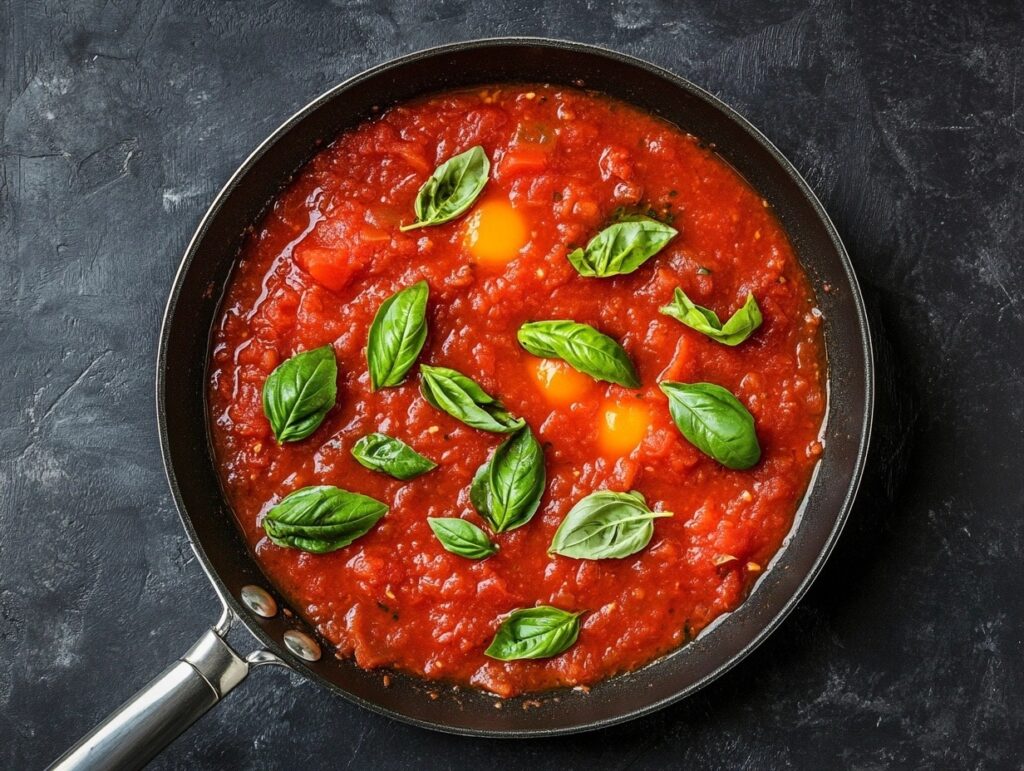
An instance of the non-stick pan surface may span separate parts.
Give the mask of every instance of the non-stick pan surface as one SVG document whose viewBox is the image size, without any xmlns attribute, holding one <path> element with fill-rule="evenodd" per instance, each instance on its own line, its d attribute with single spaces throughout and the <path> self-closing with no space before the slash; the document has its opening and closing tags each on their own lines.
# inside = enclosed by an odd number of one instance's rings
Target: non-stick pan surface
<svg viewBox="0 0 1024 771">
<path fill-rule="evenodd" d="M 356 703 L 405 721 L 449 732 L 496 736 L 552 735 L 596 728 L 640 716 L 694 692 L 744 657 L 781 622 L 810 584 L 837 539 L 857 488 L 868 440 L 872 405 L 872 371 L 868 329 L 852 267 L 833 225 L 806 183 L 765 137 L 732 110 L 690 82 L 636 59 L 584 45 L 535 39 L 499 39 L 451 45 L 407 56 L 356 76 L 318 98 L 290 119 L 251 155 L 215 199 L 187 249 L 169 299 L 160 343 L 157 391 L 160 436 L 170 486 L 192 545 L 220 595 L 265 647 L 313 679 Z M 774 207 L 813 283 L 822 312 L 829 367 L 829 405 L 824 435 L 826 451 L 786 544 L 739 609 L 723 617 L 687 645 L 636 672 L 610 679 L 586 693 L 567 689 L 539 698 L 540 705 L 525 708 L 516 699 L 498 711 L 491 695 L 391 672 L 390 687 L 382 685 L 382 672 L 368 672 L 329 653 L 313 664 L 293 656 L 280 642 L 288 628 L 305 628 L 300 618 L 259 618 L 237 602 L 242 586 L 256 583 L 276 594 L 247 549 L 222 494 L 209 443 L 205 389 L 211 327 L 218 315 L 219 301 L 248 228 L 258 223 L 267 206 L 312 155 L 343 131 L 397 103 L 437 91 L 503 81 L 528 81 L 581 86 L 614 96 L 660 116 L 713 145 Z"/>
</svg>

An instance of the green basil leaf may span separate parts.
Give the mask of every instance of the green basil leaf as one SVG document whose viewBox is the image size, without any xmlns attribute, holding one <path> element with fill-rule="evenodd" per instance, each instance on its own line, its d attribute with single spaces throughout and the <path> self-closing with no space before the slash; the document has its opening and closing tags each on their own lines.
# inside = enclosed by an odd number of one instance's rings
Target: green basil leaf
<svg viewBox="0 0 1024 771">
<path fill-rule="evenodd" d="M 679 232 L 674 228 L 655 219 L 639 216 L 612 224 L 597 234 L 587 245 L 585 249 L 577 249 L 568 255 L 569 261 L 581 276 L 592 277 L 606 277 L 632 273 L 663 248 Z"/>
<path fill-rule="evenodd" d="M 692 302 L 680 288 L 676 288 L 672 303 L 661 308 L 660 312 L 671 317 L 719 342 L 729 346 L 735 346 L 746 340 L 761 324 L 763 319 L 758 305 L 752 293 L 748 293 L 745 304 L 732 315 L 723 326 L 716 312 Z"/>
<path fill-rule="evenodd" d="M 437 467 L 436 463 L 418 453 L 405 443 L 399 440 L 381 433 L 373 433 L 359 439 L 352 448 L 351 453 L 360 464 L 369 469 L 382 472 L 403 481 L 417 477 Z"/>
<path fill-rule="evenodd" d="M 579 630 L 579 617 L 583 613 L 572 613 L 550 606 L 539 606 L 531 608 L 514 610 L 503 620 L 485 653 L 488 657 L 504 661 L 548 658 L 562 653 L 577 641 Z"/>
<path fill-rule="evenodd" d="M 263 410 L 270 423 L 276 440 L 280 443 L 297 441 L 306 438 L 316 430 L 336 401 L 338 368 L 332 345 L 325 346 L 295 355 L 276 367 L 265 381 L 262 392 Z"/>
<path fill-rule="evenodd" d="M 526 424 L 521 418 L 513 418 L 500 402 L 488 394 L 473 380 L 450 368 L 421 365 L 421 392 L 428 403 L 472 427 L 496 433 L 511 433 Z"/>
<path fill-rule="evenodd" d="M 489 504 L 490 488 L 489 484 L 490 458 L 478 468 L 474 475 L 470 488 L 470 497 L 471 503 L 477 511 L 488 523 L 493 522 Z"/>
<path fill-rule="evenodd" d="M 433 518 L 427 517 L 428 524 L 444 548 L 451 553 L 471 559 L 483 559 L 493 555 L 498 551 L 498 547 L 491 541 L 483 530 L 470 522 L 459 518 Z"/>
<path fill-rule="evenodd" d="M 394 294 L 381 304 L 370 327 L 366 354 L 372 389 L 375 390 L 400 384 L 420 353 L 427 337 L 426 311 L 429 289 L 427 281 L 420 281 Z"/>
<path fill-rule="evenodd" d="M 668 397 L 671 416 L 681 433 L 702 452 L 730 469 L 748 469 L 759 461 L 761 452 L 756 433 L 752 414 L 726 389 L 711 383 L 686 384 L 666 381 L 659 384 L 661 389 Z"/>
<path fill-rule="evenodd" d="M 461 215 L 471 207 L 488 181 L 490 162 L 482 147 L 476 146 L 460 154 L 452 157 L 438 167 L 419 190 L 414 206 L 416 222 L 400 227 L 402 232 L 417 228 L 445 223 Z"/>
<path fill-rule="evenodd" d="M 376 499 L 331 486 L 314 486 L 300 489 L 290 494 L 268 511 L 263 520 L 263 528 L 272 542 L 280 546 L 294 548 L 313 553 L 331 552 L 348 545 L 369 531 L 387 512 L 389 507 Z"/>
<path fill-rule="evenodd" d="M 596 379 L 634 388 L 641 384 L 630 358 L 619 343 L 588 325 L 568 320 L 550 320 L 523 324 L 518 331 L 518 339 L 523 348 L 536 356 L 562 359 L 575 369 Z"/>
<path fill-rule="evenodd" d="M 672 513 L 651 511 L 641 493 L 633 491 L 628 493 L 600 491 L 587 496 L 573 506 L 556 531 L 548 553 L 579 559 L 592 560 L 627 557 L 638 552 L 647 546 L 653 535 L 653 519 L 671 517 Z"/>
<path fill-rule="evenodd" d="M 535 515 L 545 488 L 546 476 L 543 451 L 528 426 L 524 426 L 502 443 L 495 451 L 489 461 L 477 471 L 470 488 L 470 497 L 473 505 L 494 531 L 498 533 L 517 528 L 527 523 Z"/>
</svg>

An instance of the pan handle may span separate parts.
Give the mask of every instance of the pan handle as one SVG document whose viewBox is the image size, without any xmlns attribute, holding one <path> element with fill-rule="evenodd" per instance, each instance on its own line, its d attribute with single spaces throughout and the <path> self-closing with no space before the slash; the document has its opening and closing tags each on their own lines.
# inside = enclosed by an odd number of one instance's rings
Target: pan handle
<svg viewBox="0 0 1024 771">
<path fill-rule="evenodd" d="M 223 639 L 231 620 L 230 611 L 226 611 L 217 627 L 209 629 L 190 650 L 132 697 L 50 766 L 51 771 L 122 771 L 141 768 L 209 709 L 215 705 L 247 676 L 251 666 L 266 663 L 281 663 L 276 656 L 265 651 L 256 651 L 246 659 L 241 658 Z"/>
</svg>

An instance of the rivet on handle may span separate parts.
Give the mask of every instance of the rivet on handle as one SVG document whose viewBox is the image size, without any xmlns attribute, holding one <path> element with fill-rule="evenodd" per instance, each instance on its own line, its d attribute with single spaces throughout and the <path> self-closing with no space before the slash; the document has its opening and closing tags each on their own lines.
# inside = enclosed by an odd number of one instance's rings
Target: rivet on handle
<svg viewBox="0 0 1024 771">
<path fill-rule="evenodd" d="M 321 648 L 317 641 L 304 632 L 293 629 L 285 632 L 283 636 L 283 641 L 291 653 L 305 660 L 313 662 L 321 659 Z"/>
<path fill-rule="evenodd" d="M 258 615 L 265 618 L 270 618 L 276 615 L 278 609 L 276 601 L 267 591 L 260 587 L 255 585 L 245 585 L 240 592 L 240 597 L 241 601 L 249 610 Z"/>
</svg>

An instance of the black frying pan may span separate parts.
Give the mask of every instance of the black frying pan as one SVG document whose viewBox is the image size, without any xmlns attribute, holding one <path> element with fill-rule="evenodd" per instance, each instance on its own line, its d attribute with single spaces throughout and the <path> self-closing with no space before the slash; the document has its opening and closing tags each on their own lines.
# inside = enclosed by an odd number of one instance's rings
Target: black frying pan
<svg viewBox="0 0 1024 771">
<path fill-rule="evenodd" d="M 868 441 L 873 397 L 872 363 L 868 328 L 854 272 L 834 227 L 804 180 L 763 135 L 727 106 L 686 80 L 639 60 L 589 46 L 549 40 L 508 38 L 449 45 L 403 57 L 350 79 L 310 103 L 279 128 L 242 165 L 212 203 L 186 251 L 169 298 L 160 341 L 157 389 L 159 428 L 168 480 L 190 541 L 224 605 L 224 617 L 187 654 L 57 762 L 61 768 L 120 768 L 141 766 L 246 676 L 251 667 L 270 663 L 288 666 L 363 707 L 424 727 L 469 735 L 529 737 L 589 730 L 638 717 L 693 693 L 743 658 L 772 632 L 803 595 L 837 540 L 858 485 Z M 693 642 L 635 672 L 610 679 L 586 693 L 567 689 L 531 708 L 493 709 L 494 697 L 471 689 L 452 689 L 396 672 L 384 688 L 381 673 L 361 670 L 351 661 L 323 655 L 303 620 L 279 612 L 266 619 L 239 601 L 244 586 L 263 587 L 284 604 L 249 553 L 221 492 L 209 442 L 205 396 L 210 334 L 222 294 L 248 227 L 256 223 L 280 190 L 325 142 L 389 106 L 432 92 L 500 81 L 527 81 L 582 85 L 628 101 L 711 143 L 773 205 L 814 285 L 822 312 L 829 367 L 829 405 L 824 433 L 826 450 L 786 543 L 742 606 L 705 629 Z M 229 625 L 238 618 L 264 647 L 243 660 L 222 639 Z"/>
</svg>

